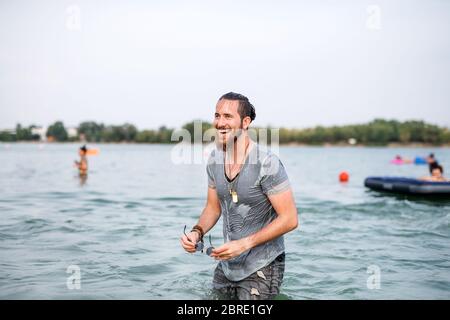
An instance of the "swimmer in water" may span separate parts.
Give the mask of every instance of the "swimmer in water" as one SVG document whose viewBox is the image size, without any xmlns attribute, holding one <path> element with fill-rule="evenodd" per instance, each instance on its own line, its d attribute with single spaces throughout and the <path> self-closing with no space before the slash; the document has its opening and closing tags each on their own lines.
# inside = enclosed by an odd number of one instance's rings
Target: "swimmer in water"
<svg viewBox="0 0 450 320">
<path fill-rule="evenodd" d="M 399 155 L 395 155 L 397 156 L 392 160 L 391 159 L 391 163 L 398 164 L 409 164 L 413 162 L 414 161 L 410 159 L 406 159 Z"/>
<path fill-rule="evenodd" d="M 78 168 L 80 177 L 86 177 L 87 175 L 88 167 L 87 156 L 87 149 L 85 145 L 80 148 L 79 153 L 80 157 L 80 161 L 75 161 L 75 166 Z"/>
<path fill-rule="evenodd" d="M 431 174 L 433 169 L 439 165 L 439 164 L 433 153 L 430 153 L 430 154 L 426 159 L 427 162 L 429 167 L 430 174 Z"/>
<path fill-rule="evenodd" d="M 443 167 L 440 165 L 436 165 L 432 167 L 431 172 L 431 176 L 421 178 L 421 180 L 436 182 L 446 182 L 450 181 L 443 176 Z"/>
</svg>

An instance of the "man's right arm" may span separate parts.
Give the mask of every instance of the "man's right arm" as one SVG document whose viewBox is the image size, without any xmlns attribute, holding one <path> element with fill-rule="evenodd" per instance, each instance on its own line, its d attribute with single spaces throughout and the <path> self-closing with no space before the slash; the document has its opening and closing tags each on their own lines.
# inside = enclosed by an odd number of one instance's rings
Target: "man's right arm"
<svg viewBox="0 0 450 320">
<path fill-rule="evenodd" d="M 212 229 L 219 219 L 221 214 L 220 204 L 216 189 L 214 188 L 208 187 L 207 202 L 197 223 L 203 230 L 205 234 Z M 191 253 L 195 252 L 195 244 L 199 239 L 199 234 L 196 232 L 191 232 L 187 234 L 189 238 L 188 240 L 184 234 L 181 238 L 181 245 L 186 251 Z"/>
</svg>

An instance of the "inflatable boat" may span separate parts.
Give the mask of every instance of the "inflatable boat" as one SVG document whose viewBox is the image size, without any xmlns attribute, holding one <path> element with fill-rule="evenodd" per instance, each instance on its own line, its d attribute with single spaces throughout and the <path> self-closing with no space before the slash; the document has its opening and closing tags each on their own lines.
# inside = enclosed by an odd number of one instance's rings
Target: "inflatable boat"
<svg viewBox="0 0 450 320">
<path fill-rule="evenodd" d="M 365 179 L 364 185 L 372 190 L 389 192 L 405 194 L 420 195 L 426 196 L 431 195 L 446 196 L 450 196 L 450 182 L 437 182 L 425 181 L 412 178 L 400 177 L 369 177 Z"/>
</svg>

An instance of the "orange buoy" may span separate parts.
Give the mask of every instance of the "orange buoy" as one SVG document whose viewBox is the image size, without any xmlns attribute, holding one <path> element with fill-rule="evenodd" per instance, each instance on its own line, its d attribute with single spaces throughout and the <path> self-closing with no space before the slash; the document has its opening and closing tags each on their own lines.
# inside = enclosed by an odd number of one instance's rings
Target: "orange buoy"
<svg viewBox="0 0 450 320">
<path fill-rule="evenodd" d="M 349 174 L 345 171 L 344 171 L 339 174 L 339 178 L 340 182 L 348 182 L 349 178 Z"/>
<path fill-rule="evenodd" d="M 98 155 L 99 151 L 98 149 L 88 149 L 86 153 L 86 155 L 90 156 L 97 155 Z"/>
</svg>

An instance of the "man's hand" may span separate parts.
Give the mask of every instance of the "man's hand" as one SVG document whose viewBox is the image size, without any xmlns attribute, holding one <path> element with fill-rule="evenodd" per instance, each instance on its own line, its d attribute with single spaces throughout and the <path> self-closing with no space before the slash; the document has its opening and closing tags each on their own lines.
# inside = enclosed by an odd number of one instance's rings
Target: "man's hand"
<svg viewBox="0 0 450 320">
<path fill-rule="evenodd" d="M 185 237 L 187 236 L 183 234 L 180 240 L 181 244 L 185 251 L 192 253 L 196 252 L 195 245 L 198 241 L 200 236 L 199 233 L 194 231 L 187 234 L 188 237 Z"/>
<path fill-rule="evenodd" d="M 213 257 L 217 260 L 228 260 L 240 255 L 241 254 L 251 248 L 251 246 L 248 239 L 246 238 L 242 238 L 244 239 L 230 241 L 217 248 L 213 249 L 212 252 L 211 257 Z"/>
</svg>

